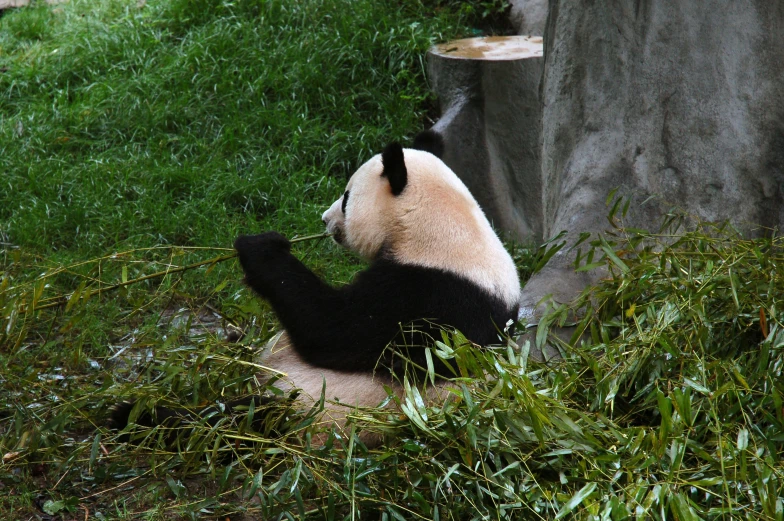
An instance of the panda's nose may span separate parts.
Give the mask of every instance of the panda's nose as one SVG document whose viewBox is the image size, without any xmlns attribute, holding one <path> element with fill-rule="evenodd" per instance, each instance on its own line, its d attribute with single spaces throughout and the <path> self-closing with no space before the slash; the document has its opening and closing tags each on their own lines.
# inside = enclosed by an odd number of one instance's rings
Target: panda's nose
<svg viewBox="0 0 784 521">
<path fill-rule="evenodd" d="M 328 223 L 326 218 L 322 217 L 322 222 L 324 223 L 325 227 Z"/>
</svg>

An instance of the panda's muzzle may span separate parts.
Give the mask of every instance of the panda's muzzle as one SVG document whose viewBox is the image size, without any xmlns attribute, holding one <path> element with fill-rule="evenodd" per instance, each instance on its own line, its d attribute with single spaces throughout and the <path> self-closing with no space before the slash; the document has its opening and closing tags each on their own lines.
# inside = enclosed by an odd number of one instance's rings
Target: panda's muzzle
<svg viewBox="0 0 784 521">
<path fill-rule="evenodd" d="M 321 219 L 325 226 L 327 233 L 332 234 L 332 237 L 335 242 L 343 246 L 344 237 L 344 233 L 342 227 L 334 225 L 330 226 L 330 220 L 324 217 Z"/>
<path fill-rule="evenodd" d="M 344 241 L 344 234 L 342 229 L 339 228 L 332 231 L 332 237 L 335 242 L 341 245 L 343 245 Z"/>
<path fill-rule="evenodd" d="M 333 203 L 322 215 L 322 221 L 325 225 L 327 232 L 333 234 L 333 238 L 339 245 L 344 245 L 345 239 L 345 234 L 344 230 L 345 218 L 344 202 L 346 199 L 346 193 L 345 195 Z"/>
</svg>

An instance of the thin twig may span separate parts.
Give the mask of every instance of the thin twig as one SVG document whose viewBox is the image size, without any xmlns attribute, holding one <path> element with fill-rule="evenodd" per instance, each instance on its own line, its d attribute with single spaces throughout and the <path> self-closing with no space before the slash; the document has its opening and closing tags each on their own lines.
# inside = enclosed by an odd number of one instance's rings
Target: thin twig
<svg viewBox="0 0 784 521">
<path fill-rule="evenodd" d="M 82 298 L 87 299 L 97 295 L 131 285 L 143 281 L 166 276 L 171 274 L 183 272 L 204 266 L 218 263 L 238 257 L 236 251 L 232 253 L 174 268 L 168 269 L 94 290 L 89 292 Z M 73 293 L 66 295 L 62 295 L 45 299 L 45 304 L 36 306 L 31 309 L 20 309 L 18 314 L 24 314 L 44 309 L 51 308 L 66 304 L 73 295 Z M 296 238 L 290 240 L 291 244 L 316 239 L 322 239 L 331 236 L 331 232 Z"/>
</svg>

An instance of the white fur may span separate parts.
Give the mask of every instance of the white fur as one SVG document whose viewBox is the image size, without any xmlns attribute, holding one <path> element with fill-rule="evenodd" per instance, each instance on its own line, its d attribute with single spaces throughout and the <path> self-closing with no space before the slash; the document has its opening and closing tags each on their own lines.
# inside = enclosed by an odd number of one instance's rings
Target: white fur
<svg viewBox="0 0 784 521">
<path fill-rule="evenodd" d="M 394 197 L 387 179 L 381 175 L 383 168 L 380 155 L 375 156 L 359 168 L 346 185 L 349 195 L 345 216 L 342 210 L 342 196 L 322 216 L 328 231 L 336 234 L 346 247 L 369 259 L 374 258 L 383 246 L 401 263 L 440 269 L 465 277 L 512 306 L 520 300 L 520 282 L 514 262 L 493 230 L 478 204 L 463 183 L 441 160 L 429 153 L 411 149 L 404 149 L 405 162 L 408 173 L 408 183 L 400 195 Z"/>
<path fill-rule="evenodd" d="M 315 367 L 305 362 L 292 347 L 288 335 L 283 331 L 274 336 L 261 351 L 257 358 L 257 363 L 283 373 L 280 379 L 275 382 L 275 387 L 287 392 L 296 389 L 302 391 L 296 400 L 305 407 L 309 407 L 319 400 L 323 389 L 325 399 L 324 412 L 320 422 L 333 425 L 345 435 L 349 435 L 345 428 L 348 417 L 358 407 L 375 407 L 384 403 L 388 397 L 385 385 L 400 399 L 404 394 L 402 386 L 388 374 L 381 372 L 376 374 L 356 371 L 344 372 Z M 436 386 L 428 386 L 425 397 L 429 400 L 445 400 L 449 394 L 446 381 Z M 376 446 L 382 439 L 377 433 L 361 431 L 360 438 L 367 446 Z M 264 380 L 269 379 L 273 373 L 265 373 L 259 376 Z M 389 400 L 386 407 L 394 406 L 396 402 Z M 327 440 L 323 436 L 316 441 L 322 443 Z"/>
</svg>

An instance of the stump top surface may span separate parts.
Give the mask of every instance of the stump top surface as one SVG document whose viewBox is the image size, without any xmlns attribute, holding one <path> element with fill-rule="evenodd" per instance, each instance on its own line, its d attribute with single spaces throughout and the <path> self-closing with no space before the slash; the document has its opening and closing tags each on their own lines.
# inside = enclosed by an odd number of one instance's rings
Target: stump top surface
<svg viewBox="0 0 784 521">
<path fill-rule="evenodd" d="M 538 36 L 519 36 L 503 36 L 470 38 L 455 40 L 435 45 L 430 52 L 440 56 L 458 59 L 506 61 L 538 57 L 543 56 L 543 38 Z"/>
</svg>

